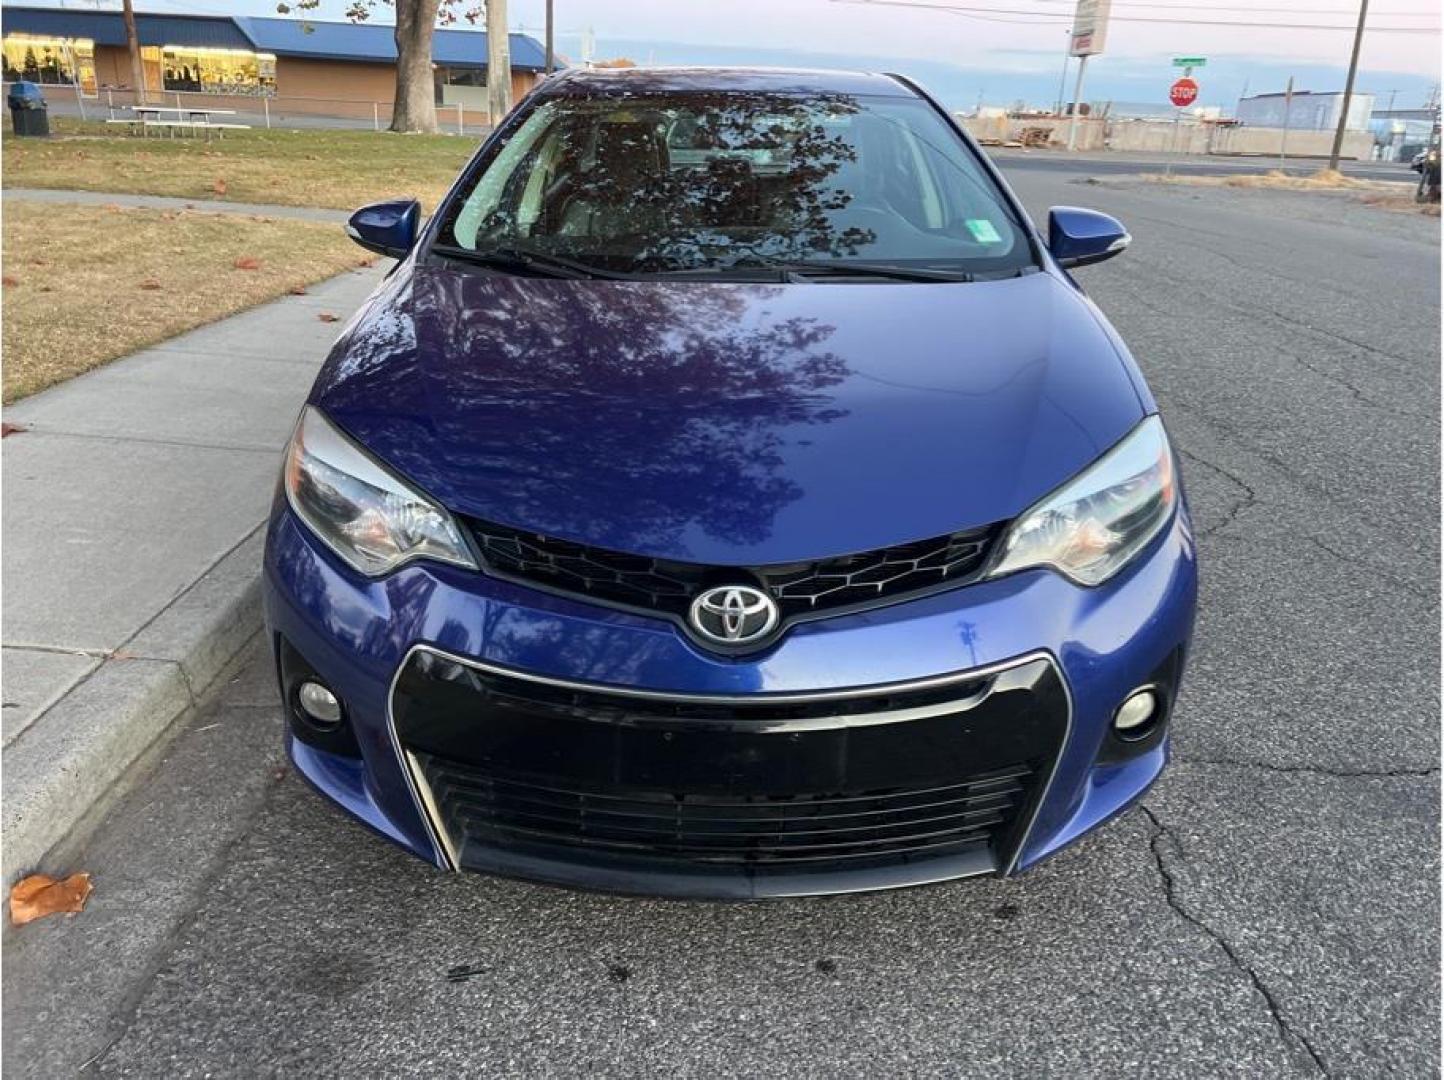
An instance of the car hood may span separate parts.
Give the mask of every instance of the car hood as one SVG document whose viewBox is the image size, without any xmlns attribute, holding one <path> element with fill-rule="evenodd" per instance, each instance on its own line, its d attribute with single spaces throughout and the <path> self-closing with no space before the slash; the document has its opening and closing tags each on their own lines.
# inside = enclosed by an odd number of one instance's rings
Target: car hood
<svg viewBox="0 0 1444 1080">
<path fill-rule="evenodd" d="M 535 279 L 420 265 L 402 267 L 342 335 L 318 380 L 311 399 L 351 435 L 454 512 L 570 540 L 637 554 L 725 565 L 791 562 L 877 548 L 1009 519 L 1090 463 L 1138 422 L 1144 412 L 1127 371 L 1097 317 L 1069 285 L 1048 273 L 969 284 L 851 283 L 766 284 Z"/>
</svg>

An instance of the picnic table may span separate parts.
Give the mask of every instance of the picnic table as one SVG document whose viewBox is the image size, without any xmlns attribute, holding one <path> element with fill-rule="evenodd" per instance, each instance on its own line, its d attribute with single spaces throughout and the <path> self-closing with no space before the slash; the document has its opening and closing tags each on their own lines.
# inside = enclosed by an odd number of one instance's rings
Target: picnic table
<svg viewBox="0 0 1444 1080">
<path fill-rule="evenodd" d="M 248 129 L 250 125 L 224 121 L 218 122 L 211 118 L 235 116 L 237 110 L 214 108 L 207 106 L 183 106 L 133 105 L 127 107 L 132 116 L 108 119 L 107 123 L 127 125 L 144 136 L 152 129 L 168 134 L 205 132 L 208 139 L 213 131 L 223 135 L 225 130 Z"/>
</svg>

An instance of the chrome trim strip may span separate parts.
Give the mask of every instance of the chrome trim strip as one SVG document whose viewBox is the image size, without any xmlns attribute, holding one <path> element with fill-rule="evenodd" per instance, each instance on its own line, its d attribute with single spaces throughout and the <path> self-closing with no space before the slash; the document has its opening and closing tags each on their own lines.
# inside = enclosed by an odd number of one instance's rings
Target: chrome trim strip
<svg viewBox="0 0 1444 1080">
<path fill-rule="evenodd" d="M 981 679 L 1038 660 L 1048 660 L 1062 674 L 1051 654 L 1045 650 L 1038 650 L 1004 661 L 964 671 L 912 680 L 819 691 L 789 692 L 724 693 L 710 694 L 649 690 L 540 675 L 459 655 L 424 643 L 417 643 L 410 648 L 398 666 L 392 688 L 414 653 L 426 652 L 458 664 L 500 676 L 566 689 L 647 700 L 707 704 L 763 703 L 768 704 L 786 704 L 876 696 L 931 689 Z"/>
<path fill-rule="evenodd" d="M 827 700 L 842 697 L 875 696 L 891 693 L 944 686 L 1000 674 L 1042 659 L 1051 665 L 1063 689 L 1066 705 L 1065 730 L 1049 774 L 1040 789 L 1032 813 L 1006 865 L 996 872 L 1001 879 L 1012 876 L 1035 827 L 1041 809 L 1050 794 L 1073 733 L 1075 704 L 1064 670 L 1050 651 L 1037 650 L 1009 660 L 942 676 L 842 690 L 778 694 L 732 694 L 706 695 L 657 692 L 536 675 L 455 654 L 424 643 L 412 644 L 391 676 L 386 708 L 388 730 L 392 745 L 413 796 L 414 803 L 444 868 L 458 871 L 462 868 L 453 843 L 445 831 L 431 788 L 412 757 L 400 744 L 393 711 L 394 694 L 401 675 L 416 652 L 423 651 L 475 669 L 545 685 L 646 699 L 711 703 L 745 701 L 789 702 Z M 976 698 L 990 695 L 995 684 L 988 685 Z M 967 697 L 951 704 L 976 703 Z"/>
<path fill-rule="evenodd" d="M 452 856 L 452 846 L 449 837 L 443 842 L 439 829 L 440 815 L 433 816 L 434 805 L 428 785 L 424 797 L 418 780 L 419 770 L 414 769 L 410 754 L 405 752 L 400 743 L 393 710 L 394 694 L 401 675 L 410 659 L 413 649 L 407 652 L 393 674 L 387 691 L 386 708 L 387 729 L 398 765 L 406 779 L 418 815 L 421 819 L 433 846 L 436 860 L 442 869 L 460 871 L 460 865 Z"/>
<path fill-rule="evenodd" d="M 1067 751 L 1073 734 L 1075 707 L 1072 692 L 1065 673 L 1061 665 L 1051 653 L 1045 651 L 1043 655 L 1053 667 L 1063 690 L 1066 706 L 1065 730 L 1048 777 L 1040 789 L 1033 811 L 1007 864 L 999 873 L 1000 878 L 1013 877 L 1022 854 L 1030 839 L 1043 805 L 1051 794 L 1064 755 Z"/>
<path fill-rule="evenodd" d="M 427 814 L 436 823 L 435 836 L 440 842 L 453 868 L 460 869 L 460 862 L 457 852 L 448 832 L 442 825 L 442 818 L 432 789 L 414 755 L 406 750 L 405 757 L 407 767 L 415 779 L 416 787 Z"/>
</svg>

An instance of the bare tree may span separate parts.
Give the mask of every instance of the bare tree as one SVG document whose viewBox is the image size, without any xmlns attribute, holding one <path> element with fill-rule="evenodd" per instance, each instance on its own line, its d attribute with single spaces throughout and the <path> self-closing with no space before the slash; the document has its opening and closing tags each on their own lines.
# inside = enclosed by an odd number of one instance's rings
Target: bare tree
<svg viewBox="0 0 1444 1080">
<path fill-rule="evenodd" d="M 494 111 L 497 99 L 494 84 L 499 76 L 505 87 L 503 113 L 510 109 L 510 70 L 505 15 L 505 0 L 493 0 L 489 5 L 480 0 L 352 0 L 346 14 L 353 21 L 366 21 L 379 3 L 394 7 L 396 15 L 394 39 L 397 47 L 396 84 L 390 130 L 400 132 L 436 132 L 438 128 L 435 106 L 435 84 L 432 59 L 432 37 L 437 24 L 452 25 L 459 16 L 474 24 L 486 13 L 489 27 L 494 18 L 499 21 L 500 33 L 488 33 L 489 100 Z M 276 4 L 279 13 L 316 11 L 321 0 L 282 0 Z M 500 40 L 500 61 L 495 60 L 498 35 Z M 499 68 L 498 77 L 490 74 Z"/>
<path fill-rule="evenodd" d="M 148 100 L 147 90 L 135 22 L 132 0 L 123 0 L 123 20 L 129 56 L 135 104 L 146 104 Z"/>
<path fill-rule="evenodd" d="M 511 108 L 511 71 L 507 25 L 506 0 L 487 0 L 485 7 L 488 50 L 487 83 L 489 120 L 493 126 L 498 125 Z"/>
<path fill-rule="evenodd" d="M 396 12 L 395 39 L 398 55 L 391 130 L 399 132 L 437 132 L 437 124 L 431 44 L 441 0 L 394 0 Z"/>
</svg>

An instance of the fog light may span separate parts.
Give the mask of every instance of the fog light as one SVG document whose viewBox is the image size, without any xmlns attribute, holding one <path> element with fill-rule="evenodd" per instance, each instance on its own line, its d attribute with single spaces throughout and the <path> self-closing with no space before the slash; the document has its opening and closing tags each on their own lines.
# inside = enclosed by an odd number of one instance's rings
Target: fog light
<svg viewBox="0 0 1444 1080">
<path fill-rule="evenodd" d="M 322 725 L 333 725 L 340 722 L 342 714 L 340 702 L 330 690 L 318 682 L 308 680 L 301 684 L 298 691 L 298 700 L 301 707 L 308 717 Z"/>
<path fill-rule="evenodd" d="M 1158 715 L 1158 698 L 1152 690 L 1140 690 L 1127 698 L 1116 712 L 1113 723 L 1114 729 L 1120 738 L 1127 740 L 1137 740 L 1145 737 L 1151 732 Z"/>
</svg>

